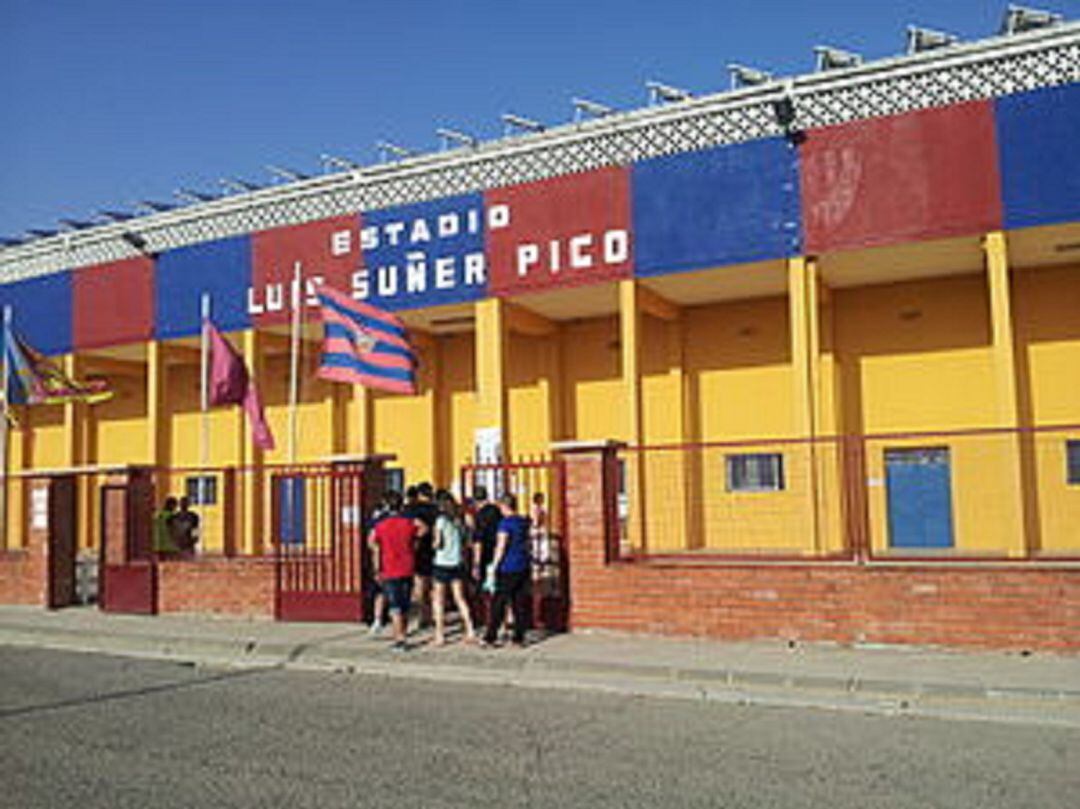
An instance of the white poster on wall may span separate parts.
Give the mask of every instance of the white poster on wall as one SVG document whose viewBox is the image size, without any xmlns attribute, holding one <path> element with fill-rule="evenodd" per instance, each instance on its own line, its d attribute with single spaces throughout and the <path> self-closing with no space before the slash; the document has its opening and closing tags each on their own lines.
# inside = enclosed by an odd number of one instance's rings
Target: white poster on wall
<svg viewBox="0 0 1080 809">
<path fill-rule="evenodd" d="M 474 465 L 482 467 L 474 470 L 472 485 L 473 492 L 477 486 L 485 486 L 490 497 L 497 497 L 502 494 L 500 484 L 502 477 L 500 470 L 493 467 L 503 461 L 502 430 L 498 427 L 486 427 L 474 429 Z"/>
<path fill-rule="evenodd" d="M 39 488 L 31 490 L 31 528 L 35 530 L 46 530 L 49 524 L 48 513 L 48 490 L 44 488 Z"/>
</svg>

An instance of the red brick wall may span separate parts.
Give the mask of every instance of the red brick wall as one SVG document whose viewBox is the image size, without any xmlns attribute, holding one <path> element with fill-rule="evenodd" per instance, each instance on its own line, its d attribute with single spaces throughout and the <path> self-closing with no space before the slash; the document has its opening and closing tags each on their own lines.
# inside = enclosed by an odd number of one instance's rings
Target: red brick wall
<svg viewBox="0 0 1080 809">
<path fill-rule="evenodd" d="M 925 565 L 919 566 L 858 565 L 854 563 L 746 564 L 647 562 L 605 562 L 604 499 L 612 494 L 611 481 L 605 484 L 600 452 L 565 455 L 567 464 L 567 525 L 571 570 L 571 627 L 592 627 L 658 634 L 703 636 L 721 639 L 778 638 L 818 641 L 891 643 L 1013 649 L 1080 650 L 1080 568 L 1058 568 Z"/>
<path fill-rule="evenodd" d="M 39 558 L 29 551 L 17 550 L 15 551 L 0 551 L 0 603 L 6 604 L 44 605 L 44 579 Z"/>
<path fill-rule="evenodd" d="M 159 613 L 180 612 L 273 618 L 274 614 L 275 592 L 275 571 L 273 558 L 201 558 L 192 560 L 172 560 L 159 562 Z"/>
</svg>

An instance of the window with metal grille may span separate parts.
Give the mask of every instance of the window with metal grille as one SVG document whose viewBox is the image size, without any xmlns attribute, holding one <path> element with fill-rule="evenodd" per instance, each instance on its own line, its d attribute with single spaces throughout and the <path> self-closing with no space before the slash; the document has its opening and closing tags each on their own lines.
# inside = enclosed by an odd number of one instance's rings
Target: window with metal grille
<svg viewBox="0 0 1080 809">
<path fill-rule="evenodd" d="M 190 476 L 185 479 L 185 492 L 190 504 L 200 506 L 211 506 L 217 504 L 217 478 L 212 475 L 203 475 L 199 476 Z"/>
<path fill-rule="evenodd" d="M 1070 440 L 1066 442 L 1067 468 L 1067 483 L 1070 485 L 1080 485 L 1080 440 Z"/>
<path fill-rule="evenodd" d="M 395 491 L 403 494 L 405 487 L 405 474 L 403 468 L 386 467 L 384 470 L 384 483 L 386 491 Z"/>
<path fill-rule="evenodd" d="M 754 492 L 781 491 L 785 488 L 782 453 L 753 453 L 753 454 L 726 455 L 727 483 L 727 490 L 731 492 L 742 491 Z"/>
</svg>

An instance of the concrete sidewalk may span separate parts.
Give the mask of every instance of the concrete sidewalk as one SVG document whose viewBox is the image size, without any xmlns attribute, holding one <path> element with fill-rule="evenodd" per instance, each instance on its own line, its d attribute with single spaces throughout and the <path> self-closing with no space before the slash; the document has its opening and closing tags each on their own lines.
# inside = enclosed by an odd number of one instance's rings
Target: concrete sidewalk
<svg viewBox="0 0 1080 809">
<path fill-rule="evenodd" d="M 642 696 L 713 700 L 750 704 L 808 706 L 882 713 L 1049 724 L 1080 727 L 1080 656 L 951 651 L 901 647 L 856 648 L 822 644 L 793 645 L 770 641 L 729 643 L 584 632 L 540 639 L 524 649 L 485 650 L 457 643 L 441 648 L 430 647 L 428 633 L 413 635 L 414 648 L 406 654 L 392 652 L 386 639 L 371 638 L 364 627 L 340 624 L 295 624 L 182 616 L 149 617 L 106 614 L 94 608 L 74 608 L 51 612 L 36 608 L 0 606 L 0 643 L 167 659 L 204 665 L 277 666 L 331 670 L 373 675 L 545 688 L 588 689 Z"/>
</svg>

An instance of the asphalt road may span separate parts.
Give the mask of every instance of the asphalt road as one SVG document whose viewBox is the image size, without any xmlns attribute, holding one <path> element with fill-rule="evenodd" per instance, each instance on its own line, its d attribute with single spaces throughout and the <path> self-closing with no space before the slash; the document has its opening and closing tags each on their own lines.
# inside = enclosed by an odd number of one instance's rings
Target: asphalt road
<svg viewBox="0 0 1080 809">
<path fill-rule="evenodd" d="M 0 807 L 159 808 L 179 807 L 599 807 L 913 807 L 1040 807 L 1074 807 L 1080 787 L 1080 731 L 978 722 L 958 722 L 608 696 L 571 692 L 489 688 L 313 672 L 215 669 L 102 656 L 0 647 Z"/>
</svg>

